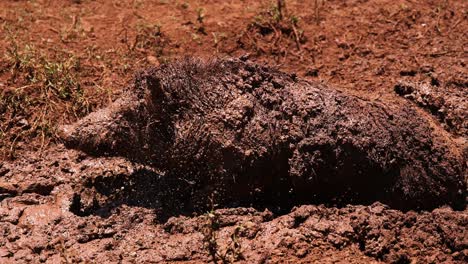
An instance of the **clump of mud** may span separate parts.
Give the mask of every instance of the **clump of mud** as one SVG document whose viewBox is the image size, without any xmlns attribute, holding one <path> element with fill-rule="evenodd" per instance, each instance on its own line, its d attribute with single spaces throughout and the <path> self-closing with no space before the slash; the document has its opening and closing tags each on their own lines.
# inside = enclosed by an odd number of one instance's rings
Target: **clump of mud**
<svg viewBox="0 0 468 264">
<path fill-rule="evenodd" d="M 432 124 L 409 104 L 388 104 L 378 101 L 367 101 L 323 85 L 314 84 L 276 70 L 239 59 L 220 60 L 205 62 L 194 59 L 184 59 L 179 61 L 148 70 L 138 75 L 135 82 L 127 91 L 125 96 L 106 108 L 91 114 L 75 124 L 64 128 L 63 138 L 68 147 L 76 148 L 97 156 L 117 155 L 152 166 L 160 170 L 166 179 L 177 179 L 178 189 L 184 189 L 183 198 L 188 207 L 203 209 L 211 205 L 267 205 L 290 206 L 300 203 L 368 203 L 379 200 L 401 209 L 433 208 L 444 203 L 459 208 L 465 206 L 466 186 L 464 175 L 466 164 L 460 149 L 440 126 Z"/>
<path fill-rule="evenodd" d="M 466 137 L 468 136 L 468 91 L 465 87 L 457 87 L 453 88 L 449 86 L 442 88 L 435 85 L 431 85 L 423 83 L 411 82 L 399 82 L 395 87 L 396 93 L 414 102 L 421 107 L 427 110 L 441 121 L 446 129 L 456 134 Z"/>
</svg>

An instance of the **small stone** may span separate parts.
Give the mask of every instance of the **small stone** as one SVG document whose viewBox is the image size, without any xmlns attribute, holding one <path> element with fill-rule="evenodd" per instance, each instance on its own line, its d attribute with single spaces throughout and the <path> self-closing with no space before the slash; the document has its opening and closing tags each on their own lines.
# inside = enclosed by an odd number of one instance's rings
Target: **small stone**
<svg viewBox="0 0 468 264">
<path fill-rule="evenodd" d="M 116 232 L 115 230 L 111 228 L 108 228 L 104 230 L 104 235 L 107 237 L 111 236 L 117 233 Z"/>
<path fill-rule="evenodd" d="M 148 57 L 147 55 L 147 62 L 154 66 L 156 66 L 156 67 L 160 65 L 160 63 L 158 59 L 154 56 L 149 55 Z"/>
<path fill-rule="evenodd" d="M 16 189 L 11 183 L 5 182 L 0 182 L 0 194 L 6 194 L 13 195 L 17 194 L 17 190 Z"/>
<path fill-rule="evenodd" d="M 0 257 L 11 257 L 12 255 L 12 251 L 11 253 L 8 249 L 4 248 L 0 248 Z"/>
<path fill-rule="evenodd" d="M 29 126 L 29 123 L 26 119 L 22 118 L 24 119 L 19 120 L 17 124 L 21 127 L 25 127 L 25 128 Z"/>
</svg>

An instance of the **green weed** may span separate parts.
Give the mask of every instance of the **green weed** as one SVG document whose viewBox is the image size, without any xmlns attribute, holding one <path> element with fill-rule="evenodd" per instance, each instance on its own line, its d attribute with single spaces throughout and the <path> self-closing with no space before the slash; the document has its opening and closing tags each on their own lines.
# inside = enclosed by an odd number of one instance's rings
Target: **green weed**
<svg viewBox="0 0 468 264">
<path fill-rule="evenodd" d="M 4 59 L 11 74 L 8 81 L 10 87 L 18 86 L 3 91 L 0 96 L 0 106 L 1 142 L 0 153 L 13 157 L 18 143 L 28 139 L 40 138 L 41 148 L 48 144 L 49 140 L 55 137 L 59 120 L 81 117 L 90 112 L 92 107 L 80 83 L 80 60 L 70 54 L 62 53 L 52 57 L 45 56 L 32 45 L 20 46 L 14 36 L 10 36 L 10 45 L 6 51 Z"/>
<path fill-rule="evenodd" d="M 212 259 L 213 263 L 218 263 L 219 260 L 224 264 L 229 263 L 233 263 L 240 260 L 243 260 L 244 258 L 242 251 L 241 245 L 238 239 L 239 235 L 243 228 L 242 226 L 237 226 L 234 230 L 230 237 L 230 241 L 228 241 L 226 247 L 222 249 L 218 243 L 217 232 L 220 228 L 219 219 L 219 215 L 213 210 L 206 213 L 204 217 L 206 218 L 206 223 L 202 230 L 204 237 L 204 245 Z"/>
<path fill-rule="evenodd" d="M 287 40 L 292 38 L 295 42 L 298 50 L 301 50 L 301 45 L 306 41 L 303 30 L 299 26 L 300 21 L 299 17 L 289 12 L 286 7 L 286 2 L 283 0 L 278 0 L 275 4 L 271 4 L 269 8 L 265 9 L 255 16 L 253 22 L 249 26 L 246 34 L 249 34 L 253 32 L 257 32 L 263 36 L 273 34 L 272 45 L 276 48 L 280 46 L 279 43 L 285 36 Z M 256 45 L 255 40 L 254 43 Z"/>
</svg>

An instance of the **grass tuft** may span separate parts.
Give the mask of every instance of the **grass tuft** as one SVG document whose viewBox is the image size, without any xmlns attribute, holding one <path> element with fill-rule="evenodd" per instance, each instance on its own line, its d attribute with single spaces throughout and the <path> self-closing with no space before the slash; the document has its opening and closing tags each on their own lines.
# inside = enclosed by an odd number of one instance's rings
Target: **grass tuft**
<svg viewBox="0 0 468 264">
<path fill-rule="evenodd" d="M 75 56 L 64 53 L 59 53 L 52 57 L 45 56 L 33 45 L 20 46 L 12 35 L 10 44 L 6 51 L 4 59 L 11 74 L 7 81 L 10 87 L 17 87 L 4 90 L 0 95 L 0 144 L 0 155 L 15 158 L 15 152 L 19 142 L 23 143 L 39 137 L 41 149 L 52 140 L 57 138 L 56 134 L 58 124 L 65 119 L 82 117 L 91 111 L 93 107 L 81 86 L 79 74 L 81 70 L 80 61 Z"/>
</svg>

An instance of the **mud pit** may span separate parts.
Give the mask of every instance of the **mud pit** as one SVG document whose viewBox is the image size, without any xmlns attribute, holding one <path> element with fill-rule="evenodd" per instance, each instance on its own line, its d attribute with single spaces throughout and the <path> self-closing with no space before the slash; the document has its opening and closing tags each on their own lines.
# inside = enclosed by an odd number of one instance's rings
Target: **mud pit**
<svg viewBox="0 0 468 264">
<path fill-rule="evenodd" d="M 393 103 L 366 100 L 243 60 L 233 59 L 205 63 L 199 60 L 188 59 L 142 72 L 124 96 L 113 104 L 63 129 L 66 146 L 80 150 L 67 149 L 60 145 L 48 149 L 41 158 L 34 151 L 15 161 L 5 162 L 0 166 L 0 258 L 4 263 L 29 262 L 173 262 L 194 263 L 207 262 L 276 263 L 280 262 L 411 263 L 467 262 L 468 258 L 466 194 L 466 161 L 462 154 L 464 146 L 459 137 L 446 131 L 429 115 L 407 102 Z"/>
<path fill-rule="evenodd" d="M 125 96 L 107 108 L 92 114 L 75 124 L 64 128 L 63 136 L 67 146 L 83 150 L 94 155 L 119 155 L 154 167 L 159 170 L 172 193 L 183 193 L 179 204 L 187 210 L 204 211 L 214 204 L 225 206 L 271 206 L 288 209 L 300 203 L 323 203 L 334 204 L 384 202 L 395 208 L 406 209 L 434 208 L 445 203 L 461 209 L 464 205 L 466 193 L 464 174 L 466 165 L 459 147 L 443 129 L 421 115 L 409 104 L 388 104 L 378 101 L 364 100 L 323 85 L 311 83 L 283 73 L 242 60 L 235 59 L 206 62 L 194 59 L 185 59 L 174 63 L 149 70 L 138 76 L 133 86 L 129 88 Z"/>
<path fill-rule="evenodd" d="M 340 188 L 336 187 L 316 190 L 323 197 L 298 197 L 276 183 L 255 182 L 261 192 L 243 193 L 215 197 L 208 204 L 210 214 L 189 201 L 211 200 L 198 194 L 214 192 L 219 185 L 198 192 L 194 177 L 164 177 L 165 170 L 144 160 L 137 163 L 121 157 L 92 156 L 63 147 L 50 129 L 65 123 L 69 124 L 120 97 L 122 90 L 137 71 L 185 56 L 216 57 L 234 57 L 249 53 L 249 58 L 262 65 L 272 65 L 282 70 L 359 96 L 364 104 L 377 103 L 400 113 L 401 107 L 426 123 L 436 131 L 418 133 L 439 146 L 429 147 L 436 149 L 450 148 L 448 155 L 466 150 L 466 88 L 468 83 L 466 47 L 467 1 L 410 1 L 406 0 L 306 1 L 287 0 L 283 21 L 278 22 L 273 5 L 278 1 L 136 1 L 132 0 L 110 1 L 11 1 L 0 1 L 0 45 L 5 52 L 0 57 L 0 233 L 0 263 L 96 263 L 184 263 L 229 262 L 237 260 L 241 263 L 468 263 L 467 212 L 463 202 L 457 210 L 443 205 L 435 209 L 398 210 L 398 202 L 389 206 L 373 201 L 386 195 L 362 195 L 370 188 L 355 188 L 354 194 L 339 196 Z M 376 189 L 394 186 L 392 182 L 382 182 Z M 395 92 L 395 85 L 404 83 L 404 90 Z M 440 204 L 455 197 L 444 197 L 442 192 Z M 135 144 L 136 152 L 142 155 L 140 144 Z M 275 189 L 284 197 L 271 195 Z M 241 196 L 245 207 L 239 207 Z"/>
<path fill-rule="evenodd" d="M 380 203 L 369 205 L 348 205 L 340 208 L 321 205 L 305 205 L 296 207 L 286 214 L 278 215 L 267 209 L 241 208 L 243 207 L 219 209 L 208 214 L 181 216 L 162 200 L 158 200 L 157 194 L 164 191 L 161 181 L 154 172 L 121 158 L 97 158 L 86 156 L 79 152 L 58 147 L 46 151 L 43 158 L 38 158 L 34 152 L 30 153 L 13 163 L 6 162 L 0 169 L 2 174 L 0 212 L 0 258 L 3 263 L 61 263 L 92 262 L 113 263 L 117 262 L 182 263 L 230 262 L 251 263 L 313 262 L 330 263 L 410 263 L 414 261 L 424 263 L 464 263 L 468 260 L 467 211 L 455 211 L 447 206 L 430 211 L 416 211 L 400 212 Z M 162 210 L 173 217 L 163 219 Z"/>
</svg>

